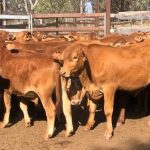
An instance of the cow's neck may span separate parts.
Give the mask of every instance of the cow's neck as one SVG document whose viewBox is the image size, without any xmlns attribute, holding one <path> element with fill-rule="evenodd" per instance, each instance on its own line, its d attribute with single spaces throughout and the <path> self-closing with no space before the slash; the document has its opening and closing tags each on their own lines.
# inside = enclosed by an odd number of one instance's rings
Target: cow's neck
<svg viewBox="0 0 150 150">
<path fill-rule="evenodd" d="M 99 89 L 90 79 L 86 70 L 86 69 L 85 67 L 79 76 L 81 82 L 83 87 L 84 87 L 87 92 L 96 91 L 100 90 Z"/>
</svg>

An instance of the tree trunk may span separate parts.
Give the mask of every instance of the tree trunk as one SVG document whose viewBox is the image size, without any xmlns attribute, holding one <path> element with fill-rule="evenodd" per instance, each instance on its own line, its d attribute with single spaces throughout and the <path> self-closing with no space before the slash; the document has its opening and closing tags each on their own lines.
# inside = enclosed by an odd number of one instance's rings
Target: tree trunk
<svg viewBox="0 0 150 150">
<path fill-rule="evenodd" d="M 80 0 L 80 13 L 83 13 L 83 0 Z"/>
<path fill-rule="evenodd" d="M 29 14 L 29 8 L 28 10 L 27 0 L 24 0 L 26 13 Z"/>
</svg>

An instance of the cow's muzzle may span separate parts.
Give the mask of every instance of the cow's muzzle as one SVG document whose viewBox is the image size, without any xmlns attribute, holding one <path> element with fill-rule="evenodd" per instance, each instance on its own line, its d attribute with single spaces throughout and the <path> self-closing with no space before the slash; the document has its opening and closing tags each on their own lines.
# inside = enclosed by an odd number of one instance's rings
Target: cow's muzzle
<svg viewBox="0 0 150 150">
<path fill-rule="evenodd" d="M 70 74 L 65 71 L 61 68 L 60 71 L 60 75 L 64 77 L 70 77 Z"/>
</svg>

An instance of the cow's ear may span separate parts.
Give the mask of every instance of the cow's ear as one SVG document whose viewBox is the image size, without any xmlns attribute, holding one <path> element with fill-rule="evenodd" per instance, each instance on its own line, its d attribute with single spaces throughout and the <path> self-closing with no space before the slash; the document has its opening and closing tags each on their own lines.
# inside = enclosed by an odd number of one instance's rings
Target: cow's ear
<svg viewBox="0 0 150 150">
<path fill-rule="evenodd" d="M 81 54 L 83 62 L 87 61 L 87 59 L 83 51 L 82 52 Z"/>
<path fill-rule="evenodd" d="M 83 47 L 82 49 L 82 57 L 84 62 L 87 61 L 86 55 L 85 54 L 83 50 Z"/>
<path fill-rule="evenodd" d="M 86 60 L 87 62 L 87 59 L 85 55 L 83 58 L 84 63 Z"/>
<path fill-rule="evenodd" d="M 87 60 L 87 59 L 84 52 L 87 48 L 81 44 L 80 47 L 80 51 L 81 49 L 80 54 L 81 55 L 84 62 Z"/>
<path fill-rule="evenodd" d="M 53 52 L 51 56 L 52 58 L 52 59 L 60 61 L 64 60 L 63 59 L 62 51 L 55 51 L 57 52 Z"/>
</svg>

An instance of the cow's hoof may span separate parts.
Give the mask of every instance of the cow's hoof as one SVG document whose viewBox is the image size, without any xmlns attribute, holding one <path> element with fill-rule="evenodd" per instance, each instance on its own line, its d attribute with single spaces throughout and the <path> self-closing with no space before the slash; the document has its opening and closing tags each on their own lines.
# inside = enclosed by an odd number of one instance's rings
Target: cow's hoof
<svg viewBox="0 0 150 150">
<path fill-rule="evenodd" d="M 1 128 L 6 128 L 6 126 L 7 125 L 3 124 L 2 123 Z"/>
<path fill-rule="evenodd" d="M 2 123 L 1 128 L 6 128 L 10 126 L 12 124 L 9 123 L 5 124 L 7 123 Z"/>
<path fill-rule="evenodd" d="M 124 123 L 125 122 L 119 121 L 118 121 L 116 125 L 118 127 L 122 126 Z"/>
<path fill-rule="evenodd" d="M 26 122 L 25 125 L 27 127 L 31 127 L 31 122 Z"/>
<path fill-rule="evenodd" d="M 65 135 L 65 137 L 69 137 L 73 135 L 73 131 L 69 131 L 71 132 L 66 132 Z"/>
<path fill-rule="evenodd" d="M 112 138 L 112 132 L 110 132 L 106 131 L 104 135 L 105 139 L 108 140 Z"/>
<path fill-rule="evenodd" d="M 92 129 L 95 122 L 91 122 L 93 123 L 87 123 L 85 127 L 84 126 L 84 131 L 88 131 Z"/>
<path fill-rule="evenodd" d="M 84 131 L 88 131 L 92 129 L 91 128 L 90 126 L 85 126 L 84 129 Z"/>
<path fill-rule="evenodd" d="M 45 135 L 44 139 L 47 140 L 48 140 L 54 136 L 52 135 L 48 134 L 50 135 Z"/>
</svg>

